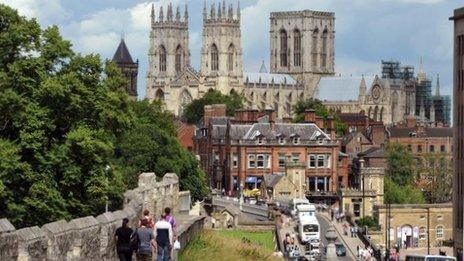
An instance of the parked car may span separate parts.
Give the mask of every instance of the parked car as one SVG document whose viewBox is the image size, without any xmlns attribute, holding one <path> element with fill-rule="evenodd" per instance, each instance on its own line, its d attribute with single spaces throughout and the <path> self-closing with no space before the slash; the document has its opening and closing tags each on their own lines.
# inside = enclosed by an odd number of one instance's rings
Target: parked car
<svg viewBox="0 0 464 261">
<path fill-rule="evenodd" d="M 336 251 L 337 256 L 346 256 L 346 250 L 345 246 L 341 243 L 335 243 Z"/>
</svg>

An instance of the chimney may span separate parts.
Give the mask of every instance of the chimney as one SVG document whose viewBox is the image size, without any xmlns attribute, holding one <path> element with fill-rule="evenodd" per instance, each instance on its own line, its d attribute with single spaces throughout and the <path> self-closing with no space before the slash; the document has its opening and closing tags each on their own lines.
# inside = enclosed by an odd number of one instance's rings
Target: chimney
<svg viewBox="0 0 464 261">
<path fill-rule="evenodd" d="M 283 123 L 292 123 L 293 122 L 293 118 L 291 117 L 284 117 L 282 120 Z"/>
<path fill-rule="evenodd" d="M 372 141 L 374 145 L 381 145 L 385 143 L 386 139 L 385 127 L 382 122 L 376 122 L 371 125 L 372 136 Z"/>
<path fill-rule="evenodd" d="M 272 131 L 274 131 L 276 130 L 275 126 L 275 122 L 276 114 L 274 109 L 270 108 L 269 108 L 265 110 L 265 113 L 268 117 L 270 126 Z"/>
<path fill-rule="evenodd" d="M 259 115 L 258 110 L 256 109 L 241 109 L 235 111 L 234 122 L 239 123 L 255 123 L 258 121 Z"/>
<path fill-rule="evenodd" d="M 225 117 L 226 115 L 226 105 L 224 104 L 215 104 L 211 105 L 213 109 L 213 117 Z"/>
<path fill-rule="evenodd" d="M 213 116 L 214 109 L 213 108 L 211 105 L 205 105 L 204 108 L 204 112 L 203 121 L 205 126 L 209 125 L 209 122 L 210 120 Z"/>
<path fill-rule="evenodd" d="M 409 115 L 406 120 L 407 122 L 406 121 L 407 125 L 407 128 L 411 128 L 409 129 L 415 128 L 417 124 L 417 120 L 415 116 L 411 115 Z"/>
<path fill-rule="evenodd" d="M 327 127 L 328 131 L 330 134 L 331 139 L 335 139 L 336 137 L 335 126 L 335 122 L 334 117 L 330 115 L 330 116 L 327 117 Z"/>
<path fill-rule="evenodd" d="M 320 129 L 324 129 L 324 118 L 319 116 L 316 116 L 315 119 L 315 123 Z"/>
<path fill-rule="evenodd" d="M 315 123 L 316 121 L 316 117 L 315 110 L 313 109 L 307 109 L 305 110 L 304 121 L 307 123 Z"/>
</svg>

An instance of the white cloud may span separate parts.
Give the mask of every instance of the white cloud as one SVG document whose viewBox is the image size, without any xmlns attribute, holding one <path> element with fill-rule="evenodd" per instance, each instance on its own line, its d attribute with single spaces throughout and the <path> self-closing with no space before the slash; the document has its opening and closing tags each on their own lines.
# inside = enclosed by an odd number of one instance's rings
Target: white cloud
<svg viewBox="0 0 464 261">
<path fill-rule="evenodd" d="M 41 24 L 46 26 L 52 24 L 58 23 L 64 21 L 62 20 L 68 19 L 71 15 L 61 4 L 60 0 L 0 0 L 0 2 L 18 10 L 19 14 L 23 15 L 29 18 L 37 18 L 41 23 Z"/>
</svg>

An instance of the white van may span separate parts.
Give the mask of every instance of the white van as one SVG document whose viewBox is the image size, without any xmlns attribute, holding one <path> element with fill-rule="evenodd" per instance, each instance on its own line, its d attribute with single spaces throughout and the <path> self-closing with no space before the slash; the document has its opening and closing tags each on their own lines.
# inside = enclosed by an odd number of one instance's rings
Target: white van
<svg viewBox="0 0 464 261">
<path fill-rule="evenodd" d="M 300 240 L 303 243 L 319 244 L 320 240 L 320 225 L 316 217 L 314 216 L 310 216 L 308 217 L 302 217 L 298 222 L 298 229 Z"/>
<path fill-rule="evenodd" d="M 310 203 L 308 199 L 302 198 L 292 198 L 289 205 L 291 213 L 292 216 L 295 217 L 297 213 L 297 207 L 300 205 L 310 205 Z"/>
<path fill-rule="evenodd" d="M 297 210 L 296 215 L 297 220 L 300 220 L 307 217 L 315 217 L 316 212 L 316 208 L 314 204 L 301 204 L 297 206 Z"/>
</svg>

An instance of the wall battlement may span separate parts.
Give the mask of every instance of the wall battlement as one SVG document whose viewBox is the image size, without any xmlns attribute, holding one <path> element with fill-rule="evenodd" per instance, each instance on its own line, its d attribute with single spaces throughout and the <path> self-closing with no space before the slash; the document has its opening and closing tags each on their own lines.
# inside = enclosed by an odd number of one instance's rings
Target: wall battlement
<svg viewBox="0 0 464 261">
<path fill-rule="evenodd" d="M 179 192 L 179 183 L 177 175 L 173 173 L 167 173 L 159 183 L 154 173 L 142 173 L 139 177 L 138 187 L 125 193 L 123 209 L 104 213 L 95 217 L 91 216 L 74 219 L 69 221 L 61 220 L 46 224 L 41 227 L 36 226 L 17 229 L 6 219 L 0 219 L 0 260 L 19 260 L 23 261 L 32 260 L 117 260 L 114 235 L 116 228 L 120 226 L 123 218 L 129 218 L 132 228 L 136 225 L 144 209 L 148 209 L 157 219 L 165 207 L 171 207 L 175 215 L 188 211 L 190 204 L 190 195 L 189 191 Z M 192 231 L 196 234 L 202 229 L 203 217 L 189 217 L 180 219 L 178 232 L 180 240 L 186 243 L 193 235 L 187 233 Z"/>
</svg>

